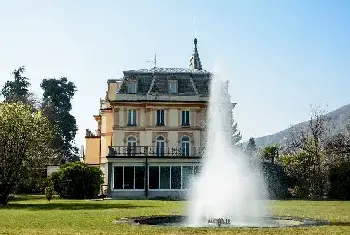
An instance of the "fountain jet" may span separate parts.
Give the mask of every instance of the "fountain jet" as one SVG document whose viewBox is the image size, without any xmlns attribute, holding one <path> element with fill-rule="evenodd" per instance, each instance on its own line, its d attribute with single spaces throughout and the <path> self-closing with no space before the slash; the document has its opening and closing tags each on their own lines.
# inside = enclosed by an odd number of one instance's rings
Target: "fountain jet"
<svg viewBox="0 0 350 235">
<path fill-rule="evenodd" d="M 203 157 L 202 168 L 199 177 L 193 180 L 192 189 L 189 196 L 188 223 L 191 226 L 202 226 L 213 218 L 228 219 L 232 225 L 239 225 L 244 226 L 250 223 L 259 224 L 257 220 L 261 219 L 267 215 L 263 201 L 266 197 L 266 191 L 259 165 L 256 160 L 250 158 L 233 147 L 231 139 L 232 135 L 231 131 L 232 127 L 232 105 L 228 91 L 228 82 L 222 79 L 219 75 L 215 75 L 211 80 L 210 95 L 206 130 L 207 128 L 206 149 Z M 253 222 L 251 218 L 255 218 Z"/>
</svg>

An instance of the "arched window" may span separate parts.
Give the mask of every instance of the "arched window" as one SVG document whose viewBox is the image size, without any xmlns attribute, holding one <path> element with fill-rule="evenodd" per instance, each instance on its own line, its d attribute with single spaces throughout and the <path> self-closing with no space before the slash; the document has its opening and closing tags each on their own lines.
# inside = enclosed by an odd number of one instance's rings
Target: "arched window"
<svg viewBox="0 0 350 235">
<path fill-rule="evenodd" d="M 187 136 L 183 136 L 181 139 L 181 148 L 182 156 L 189 156 L 190 154 L 190 138 Z"/>
<path fill-rule="evenodd" d="M 165 148 L 165 141 L 164 137 L 160 136 L 159 135 L 156 139 L 156 152 L 157 156 L 164 156 Z"/>
<path fill-rule="evenodd" d="M 136 152 L 136 138 L 131 136 L 131 138 L 130 136 L 127 141 L 128 147 L 128 151 L 127 149 L 128 156 L 135 156 Z"/>
</svg>

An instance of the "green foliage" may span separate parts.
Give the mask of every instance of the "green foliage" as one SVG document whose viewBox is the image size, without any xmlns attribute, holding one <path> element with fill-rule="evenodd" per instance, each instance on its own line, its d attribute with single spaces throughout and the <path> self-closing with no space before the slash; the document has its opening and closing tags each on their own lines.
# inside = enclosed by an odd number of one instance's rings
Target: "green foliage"
<svg viewBox="0 0 350 235">
<path fill-rule="evenodd" d="M 263 149 L 261 155 L 263 161 L 266 161 L 271 163 L 274 164 L 275 160 L 277 160 L 279 155 L 278 148 L 278 146 L 276 145 L 270 145 L 272 146 L 268 146 Z"/>
<path fill-rule="evenodd" d="M 7 81 L 1 91 L 1 93 L 4 97 L 5 98 L 5 102 L 16 102 L 21 101 L 25 103 L 29 94 L 29 90 L 28 89 L 30 85 L 29 80 L 27 77 L 22 76 L 25 71 L 25 68 L 26 67 L 22 66 L 17 69 L 12 72 L 12 73 L 14 77 L 14 81 Z"/>
<path fill-rule="evenodd" d="M 239 130 L 238 129 L 238 124 L 234 122 L 234 121 L 233 119 L 232 132 L 232 144 L 235 145 L 236 145 L 241 141 L 242 137 L 242 136 Z"/>
<path fill-rule="evenodd" d="M 55 191 L 63 198 L 77 199 L 81 199 L 88 198 L 89 199 L 97 197 L 100 190 L 100 187 L 103 182 L 103 175 L 102 171 L 98 168 L 89 166 L 83 163 L 79 162 L 70 162 L 72 163 L 67 163 L 61 166 L 59 170 L 51 175 L 51 179 L 54 185 Z"/>
<path fill-rule="evenodd" d="M 24 76 L 23 75 L 25 71 L 25 68 L 26 67 L 22 66 L 17 69 L 15 69 L 12 73 L 14 80 L 12 81 L 8 81 L 6 82 L 1 90 L 1 94 L 4 98 L 4 102 L 7 103 L 23 102 L 24 104 L 31 105 L 34 109 L 36 106 L 37 102 L 34 96 L 29 90 L 30 85 L 31 85 L 28 78 Z"/>
<path fill-rule="evenodd" d="M 264 174 L 264 176 L 268 191 L 270 200 L 271 199 L 284 199 L 288 197 L 288 189 L 291 184 L 291 181 L 287 175 L 284 171 L 282 166 L 275 164 L 273 164 L 268 162 L 264 162 L 262 163 L 262 167 Z"/>
<path fill-rule="evenodd" d="M 54 134 L 50 124 L 40 111 L 33 112 L 31 107 L 20 102 L 16 103 L 10 103 L 0 104 L 0 204 L 7 204 L 9 194 L 14 192 L 30 175 L 38 169 L 45 167 L 52 153 L 48 147 Z"/>
<path fill-rule="evenodd" d="M 245 151 L 245 155 L 246 154 L 251 157 L 255 155 L 257 150 L 256 143 L 255 144 L 255 140 L 252 136 L 248 141 Z"/>
<path fill-rule="evenodd" d="M 298 194 L 295 196 L 302 197 L 307 197 L 309 193 L 310 183 L 311 179 L 310 172 L 310 168 L 312 167 L 312 163 L 310 157 L 311 156 L 304 151 L 300 151 L 300 152 L 292 154 L 288 154 L 280 156 L 280 161 L 282 165 L 288 176 L 294 179 L 295 181 L 295 185 L 293 186 L 298 186 Z"/>
<path fill-rule="evenodd" d="M 43 193 L 47 182 L 47 169 L 44 165 L 42 168 L 36 168 L 31 170 L 30 173 L 22 182 L 18 187 L 17 193 L 22 194 L 32 194 Z"/>
<path fill-rule="evenodd" d="M 45 195 L 48 201 L 50 201 L 52 198 L 54 194 L 54 186 L 51 180 L 50 181 L 49 179 L 48 184 L 45 188 Z"/>
<path fill-rule="evenodd" d="M 58 131 L 52 143 L 53 148 L 57 150 L 58 155 L 61 161 L 73 161 L 78 160 L 78 148 L 74 144 L 74 139 L 78 130 L 75 117 L 70 114 L 72 108 L 71 101 L 76 91 L 76 87 L 73 82 L 68 82 L 67 78 L 63 77 L 59 79 L 43 79 L 41 86 L 43 90 L 43 101 L 42 108 L 44 113 L 52 123 L 56 126 Z"/>
<path fill-rule="evenodd" d="M 330 184 L 329 197 L 335 199 L 350 200 L 350 162 L 339 165 L 341 166 L 331 168 L 329 176 Z"/>
<path fill-rule="evenodd" d="M 327 176 L 327 170 L 324 164 L 324 157 L 322 151 L 319 150 L 319 145 L 314 143 L 316 142 L 311 139 L 304 145 L 303 149 L 293 153 L 286 154 L 280 157 L 280 161 L 287 174 L 294 179 L 296 183 L 295 186 L 298 186 L 299 197 L 320 197 L 323 195 L 325 188 L 325 184 Z"/>
</svg>

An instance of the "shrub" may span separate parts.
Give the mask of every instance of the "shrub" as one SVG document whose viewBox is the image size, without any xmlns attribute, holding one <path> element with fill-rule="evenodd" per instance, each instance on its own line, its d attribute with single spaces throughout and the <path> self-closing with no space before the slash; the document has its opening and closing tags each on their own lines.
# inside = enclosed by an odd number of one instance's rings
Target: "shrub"
<svg viewBox="0 0 350 235">
<path fill-rule="evenodd" d="M 98 194 L 100 190 L 100 187 L 103 182 L 103 174 L 100 169 L 95 167 L 91 167 L 86 164 L 79 162 L 74 162 L 62 165 L 58 171 L 53 173 L 50 178 L 52 181 L 54 186 L 54 190 L 58 193 L 60 197 L 64 198 L 75 199 L 86 199 L 97 198 Z"/>
<path fill-rule="evenodd" d="M 51 180 L 49 180 L 48 183 L 47 187 L 45 187 L 45 195 L 48 201 L 50 201 L 52 199 L 54 192 L 54 188 L 53 184 Z"/>
<path fill-rule="evenodd" d="M 282 166 L 271 163 L 265 162 L 263 164 L 262 162 L 262 167 L 267 188 L 269 195 L 270 199 L 282 199 L 287 198 L 289 194 L 288 191 L 289 186 L 290 188 L 291 182 L 290 184 L 290 179 L 286 174 L 283 169 Z"/>
<path fill-rule="evenodd" d="M 341 166 L 331 168 L 329 174 L 330 187 L 329 192 L 329 197 L 335 199 L 350 200 L 350 162 L 339 165 Z"/>
</svg>

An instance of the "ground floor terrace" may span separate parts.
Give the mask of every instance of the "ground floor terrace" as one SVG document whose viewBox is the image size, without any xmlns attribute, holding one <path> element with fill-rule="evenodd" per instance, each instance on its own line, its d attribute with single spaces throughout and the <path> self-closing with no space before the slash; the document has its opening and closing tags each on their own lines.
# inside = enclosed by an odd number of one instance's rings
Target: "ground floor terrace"
<svg viewBox="0 0 350 235">
<path fill-rule="evenodd" d="M 162 198 L 186 198 L 189 189 L 193 178 L 200 172 L 201 166 L 201 159 L 200 150 L 193 148 L 184 150 L 180 148 L 167 148 L 145 147 L 136 146 L 132 148 L 128 147 L 111 147 L 107 158 L 108 192 L 108 196 L 121 199 Z"/>
</svg>

